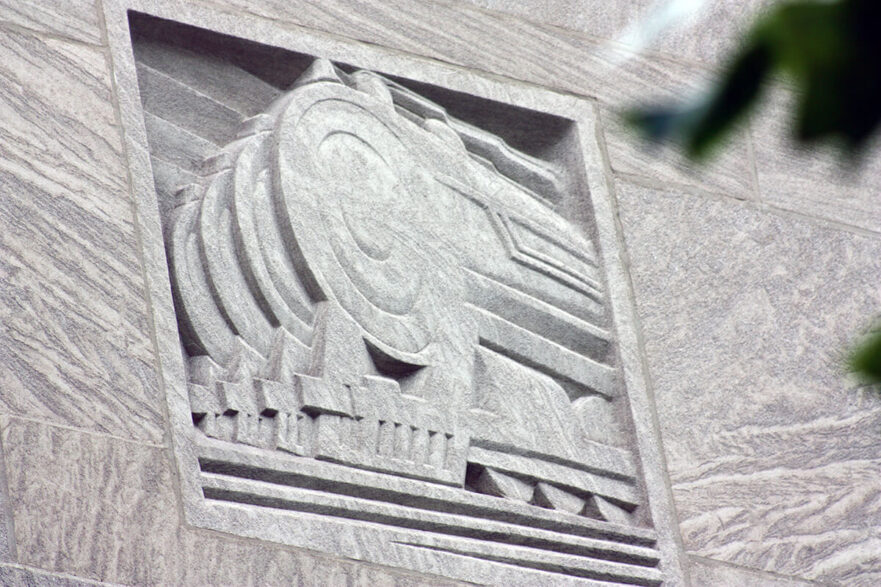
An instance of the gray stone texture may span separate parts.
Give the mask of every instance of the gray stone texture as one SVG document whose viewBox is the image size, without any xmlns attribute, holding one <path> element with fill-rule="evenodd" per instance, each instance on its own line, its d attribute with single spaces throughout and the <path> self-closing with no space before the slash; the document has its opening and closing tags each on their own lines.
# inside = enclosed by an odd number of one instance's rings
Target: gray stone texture
<svg viewBox="0 0 881 587">
<path fill-rule="evenodd" d="M 678 23 L 662 33 L 650 46 L 650 50 L 675 59 L 702 64 L 714 69 L 725 64 L 732 54 L 739 46 L 743 36 L 750 28 L 761 13 L 781 0 L 707 0 L 701 10 L 683 23 Z"/>
<path fill-rule="evenodd" d="M 709 559 L 693 556 L 690 559 L 689 567 L 692 584 L 698 586 L 734 586 L 739 585 L 769 587 L 807 587 L 820 584 L 814 582 L 778 575 L 760 572 L 746 568 L 723 563 Z"/>
<path fill-rule="evenodd" d="M 9 28 L 0 29 L 0 115 L 4 122 L 0 131 L 3 157 L 0 161 L 0 301 L 0 411 L 147 441 L 162 439 L 161 406 L 134 224 L 126 169 L 123 160 L 105 52 Z"/>
<path fill-rule="evenodd" d="M 86 43 L 99 44 L 103 39 L 103 31 L 99 20 L 96 0 L 1 0 L 0 5 L 0 21 L 7 22 L 28 29 L 59 36 Z"/>
<path fill-rule="evenodd" d="M 876 277 L 881 273 L 881 241 L 737 202 L 619 184 L 621 215 L 671 481 L 686 549 L 703 556 L 762 570 L 811 579 L 869 585 L 879 581 L 879 487 L 881 399 L 858 388 L 843 374 L 842 353 L 881 305 Z"/>
<path fill-rule="evenodd" d="M 26 566 L 98 581 L 131 585 L 163 584 L 186 585 L 386 585 L 400 587 L 415 585 L 454 585 L 454 582 L 401 572 L 236 538 L 214 532 L 190 529 L 181 522 L 179 499 L 167 449 L 20 419 L 3 419 L 2 440 L 5 450 L 20 563 Z"/>
<path fill-rule="evenodd" d="M 652 12 L 664 3 L 651 0 L 627 0 L 611 3 L 594 0 L 467 0 L 470 4 L 494 12 L 583 33 L 593 38 L 609 40 L 624 46 L 633 46 L 632 27 L 648 19 Z M 701 8 L 689 17 L 678 21 L 658 35 L 646 48 L 650 52 L 686 62 L 713 66 L 725 58 L 737 45 L 741 35 L 747 30 L 759 12 L 774 4 L 776 0 L 706 0 Z"/>
<path fill-rule="evenodd" d="M 650 55 L 621 60 L 607 46 L 649 2 L 584 3 L 561 0 L 522 3 L 475 0 L 471 9 L 459 3 L 244 0 L 156 2 L 156 6 L 194 20 L 207 9 L 270 39 L 316 30 L 329 46 L 362 40 L 364 53 L 422 57 L 449 65 L 453 81 L 461 67 L 596 99 L 603 110 L 601 134 L 616 188 L 642 336 L 685 548 L 695 554 L 689 565 L 693 585 L 876 585 L 881 581 L 878 461 L 881 412 L 878 396 L 857 389 L 841 375 L 841 353 L 878 310 L 879 220 L 873 155 L 863 176 L 853 184 L 819 153 L 795 154 L 782 139 L 780 98 L 754 117 L 749 136 L 740 134 L 711 168 L 698 172 L 669 152 L 655 157 L 639 148 L 614 119 L 616 108 L 656 96 L 680 95 L 704 81 L 758 2 L 714 2 L 693 27 L 661 37 Z M 149 277 L 165 266 L 162 254 L 138 243 L 161 240 L 160 226 L 134 220 L 131 195 L 152 189 L 152 177 L 129 177 L 122 153 L 148 163 L 142 128 L 122 142 L 116 108 L 136 86 L 134 73 L 114 63 L 114 88 L 96 1 L 0 1 L 0 347 L 0 410 L 8 492 L 5 509 L 14 521 L 14 548 L 3 551 L 0 581 L 5 584 L 302 584 L 422 585 L 455 583 L 191 527 L 183 518 L 178 475 L 170 443 L 171 420 L 189 416 L 167 412 L 156 365 L 178 352 L 161 345 L 156 358 L 147 297 L 163 291 Z M 142 124 L 139 115 L 123 110 L 122 125 L 131 131 Z M 177 335 L 174 323 L 155 324 L 158 339 Z"/>
<path fill-rule="evenodd" d="M 51 573 L 40 570 L 22 566 L 8 564 L 10 565 L 0 565 L 0 584 L 9 587 L 76 587 L 109 586 L 114 584 L 88 580 L 66 574 Z"/>
<path fill-rule="evenodd" d="M 794 147 L 788 136 L 790 98 L 782 91 L 773 92 L 767 104 L 755 114 L 751 140 L 745 132 L 706 168 L 696 169 L 667 148 L 659 151 L 634 148 L 640 141 L 621 125 L 614 112 L 636 100 L 655 100 L 668 97 L 667 89 L 678 95 L 695 90 L 690 84 L 702 81 L 707 72 L 719 69 L 736 48 L 741 36 L 760 13 L 777 3 L 773 0 L 711 0 L 688 22 L 663 32 L 648 49 L 660 59 L 635 58 L 614 70 L 616 91 L 622 88 L 623 72 L 632 69 L 639 71 L 633 93 L 622 100 L 611 100 L 605 128 L 613 171 L 647 177 L 670 185 L 683 184 L 744 199 L 758 198 L 775 207 L 829 219 L 879 232 L 877 186 L 870 179 L 877 176 L 881 159 L 877 145 L 871 148 L 862 167 L 855 174 L 843 169 L 833 152 L 806 151 Z M 646 16 L 652 3 L 647 1 L 604 3 L 602 7 L 579 1 L 551 0 L 524 3 L 488 0 L 475 0 L 475 4 L 487 9 L 521 17 L 539 25 L 544 23 L 586 33 L 596 39 L 619 39 L 629 25 Z M 667 79 L 659 78 L 651 66 L 655 66 Z M 676 80 L 680 85 L 674 88 L 670 80 Z"/>
</svg>

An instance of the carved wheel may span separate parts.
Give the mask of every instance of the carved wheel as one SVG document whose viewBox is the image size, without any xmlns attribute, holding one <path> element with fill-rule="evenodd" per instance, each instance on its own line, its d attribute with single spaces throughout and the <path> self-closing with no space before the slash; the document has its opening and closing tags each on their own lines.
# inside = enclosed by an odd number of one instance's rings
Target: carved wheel
<svg viewBox="0 0 881 587">
<path fill-rule="evenodd" d="M 317 83 L 301 89 L 283 114 L 276 145 L 279 217 L 289 231 L 294 259 L 319 299 L 332 298 L 363 328 L 367 342 L 385 355 L 408 365 L 419 366 L 430 363 L 433 341 L 438 339 L 441 329 L 452 326 L 447 314 L 458 304 L 459 275 L 451 255 L 432 243 L 442 242 L 434 234 L 439 217 L 435 195 L 439 188 L 408 138 L 413 132 L 394 112 L 392 105 L 336 83 Z"/>
</svg>

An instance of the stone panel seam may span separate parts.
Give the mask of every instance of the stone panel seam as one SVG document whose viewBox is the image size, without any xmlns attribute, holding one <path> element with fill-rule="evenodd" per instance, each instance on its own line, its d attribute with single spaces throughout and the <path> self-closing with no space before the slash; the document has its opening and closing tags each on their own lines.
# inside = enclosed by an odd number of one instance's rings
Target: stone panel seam
<svg viewBox="0 0 881 587">
<path fill-rule="evenodd" d="M 0 564 L 0 568 L 16 569 L 44 577 L 49 577 L 73 582 L 79 585 L 88 585 L 116 587 L 122 584 L 101 582 L 65 573 L 60 573 L 29 566 L 17 564 Z"/>
<path fill-rule="evenodd" d="M 0 511 L 0 523 L 6 526 L 5 530 L 6 536 L 6 544 L 0 545 L 0 557 L 9 561 L 13 562 L 18 560 L 15 529 L 14 518 L 9 502 L 10 496 L 7 480 L 5 458 L 5 449 L 2 439 L 2 434 L 0 434 L 0 497 L 4 502 Z"/>
<path fill-rule="evenodd" d="M 279 542 L 269 542 L 265 540 L 194 525 L 184 521 L 182 526 L 187 529 L 188 533 L 208 539 L 259 547 L 265 549 L 270 548 L 274 551 L 288 552 L 297 555 L 307 555 L 316 559 L 322 559 L 336 564 L 342 562 L 357 566 L 383 570 L 392 575 L 403 575 L 409 578 L 418 579 L 432 578 L 442 582 L 457 583 L 464 585 L 480 585 L 482 584 L 460 579 L 455 579 L 439 574 L 423 573 L 400 567 L 333 555 L 323 551 L 289 545 Z"/>
<path fill-rule="evenodd" d="M 745 139 L 751 174 L 752 191 L 757 202 L 762 202 L 763 198 L 759 184 L 758 164 L 756 159 L 755 138 L 754 128 L 751 114 L 747 120 L 745 126 Z"/>
<path fill-rule="evenodd" d="M 820 227 L 836 230 L 874 239 L 881 239 L 881 231 L 875 231 L 852 225 L 821 216 L 815 216 L 792 210 L 758 200 L 752 200 L 740 198 L 723 193 L 704 189 L 694 186 L 675 183 L 654 181 L 643 176 L 623 173 L 615 173 L 616 180 L 626 184 L 653 189 L 667 191 L 675 191 L 686 194 L 710 198 L 719 201 L 725 201 L 748 206 L 761 211 L 805 221 Z"/>
<path fill-rule="evenodd" d="M 675 544 L 680 553 L 685 553 L 684 543 L 681 534 L 678 513 L 673 496 L 672 482 L 670 478 L 666 461 L 666 452 L 657 415 L 653 378 L 647 362 L 643 331 L 636 305 L 636 294 L 631 275 L 631 265 L 618 206 L 616 183 L 607 148 L 599 103 L 592 102 L 597 122 L 595 133 L 601 156 L 603 169 L 613 205 L 612 215 L 618 238 L 618 252 L 624 272 L 630 295 L 630 312 L 633 317 L 633 329 L 636 336 L 638 356 L 645 379 L 645 392 L 650 406 L 655 438 L 660 448 L 659 453 L 661 473 L 667 494 L 667 501 L 670 505 L 670 516 L 675 524 L 672 533 Z M 687 564 L 681 565 L 685 585 L 691 585 L 690 571 Z"/>
<path fill-rule="evenodd" d="M 29 35 L 83 47 L 95 50 L 102 50 L 106 45 L 105 43 L 93 43 L 77 39 L 56 33 L 32 28 L 24 26 L 8 21 L 0 20 L 0 31 L 5 29 L 25 35 Z"/>
<path fill-rule="evenodd" d="M 671 181 L 657 180 L 652 177 L 624 172 L 617 172 L 612 170 L 615 180 L 630 184 L 653 189 L 670 190 L 680 191 L 694 195 L 744 202 L 750 201 L 750 199 L 729 194 L 723 191 L 709 190 L 695 185 Z"/>
<path fill-rule="evenodd" d="M 709 566 L 715 566 L 728 568 L 751 573 L 759 573 L 775 579 L 786 580 L 792 580 L 807 583 L 813 585 L 827 585 L 829 584 L 819 582 L 795 575 L 785 575 L 777 573 L 730 563 L 731 562 L 722 561 L 693 553 L 687 552 L 688 558 L 693 561 L 698 561 Z"/>
<path fill-rule="evenodd" d="M 161 449 L 165 450 L 169 448 L 166 444 L 159 444 L 139 441 L 133 439 L 76 427 L 61 424 L 47 421 L 43 419 L 31 418 L 10 414 L 0 414 L 4 418 L 6 422 L 16 421 L 32 423 L 47 427 L 56 428 L 62 430 L 85 434 L 97 438 L 114 440 L 141 447 Z"/>
</svg>

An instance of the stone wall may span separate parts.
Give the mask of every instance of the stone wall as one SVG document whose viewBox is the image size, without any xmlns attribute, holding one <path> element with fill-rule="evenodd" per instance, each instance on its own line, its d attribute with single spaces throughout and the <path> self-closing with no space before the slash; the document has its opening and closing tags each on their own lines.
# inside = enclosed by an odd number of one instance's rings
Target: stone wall
<svg viewBox="0 0 881 587">
<path fill-rule="evenodd" d="M 636 416 L 660 434 L 652 498 L 672 521 L 665 530 L 682 557 L 686 584 L 874 585 L 881 582 L 881 400 L 844 376 L 841 354 L 881 307 L 881 202 L 872 179 L 878 158 L 871 158 L 861 178 L 842 177 L 830 156 L 791 150 L 783 137 L 786 91 L 780 89 L 712 165 L 696 170 L 671 151 L 646 151 L 615 118 L 616 109 L 648 99 L 679 96 L 706 82 L 745 21 L 766 2 L 717 2 L 702 19 L 634 56 L 614 41 L 650 2 L 389 2 L 245 0 L 139 1 L 144 11 L 198 24 L 206 13 L 239 36 L 274 46 L 303 35 L 322 40 L 328 53 L 338 44 L 386 59 L 444 69 L 451 77 L 475 75 L 532 91 L 537 88 L 585 99 L 597 114 L 602 178 L 613 199 L 626 287 L 631 291 L 639 359 L 646 378 L 646 404 Z M 347 584 L 384 585 L 455 584 L 449 579 L 348 559 L 207 528 L 188 517 L 168 393 L 172 388 L 162 340 L 177 336 L 177 325 L 157 322 L 156 306 L 170 302 L 170 293 L 156 280 L 167 268 L 151 244 L 162 229 L 145 215 L 141 202 L 153 179 L 137 175 L 133 161 L 150 162 L 136 131 L 144 124 L 130 108 L 137 84 L 118 58 L 128 35 L 124 1 L 98 0 L 67 2 L 0 0 L 0 359 L 0 440 L 2 444 L 0 554 L 4 584 Z"/>
</svg>

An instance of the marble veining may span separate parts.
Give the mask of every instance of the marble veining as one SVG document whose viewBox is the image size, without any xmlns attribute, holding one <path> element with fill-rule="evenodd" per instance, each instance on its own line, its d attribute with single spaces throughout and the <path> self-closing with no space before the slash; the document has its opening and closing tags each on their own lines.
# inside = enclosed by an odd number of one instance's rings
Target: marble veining
<svg viewBox="0 0 881 587">
<path fill-rule="evenodd" d="M 102 39 L 102 32 L 99 21 L 96 0 L 0 0 L 0 21 L 4 21 L 36 31 L 55 34 L 75 40 L 90 43 L 100 43 Z"/>
<path fill-rule="evenodd" d="M 881 399 L 858 389 L 843 374 L 842 352 L 881 303 L 876 280 L 881 271 L 879 241 L 786 216 L 764 214 L 745 205 L 625 185 L 619 191 L 625 233 L 674 494 L 686 549 L 702 556 L 766 571 L 824 582 L 861 585 L 876 585 L 881 569 L 878 544 L 881 521 L 881 491 L 877 473 L 881 464 Z M 710 410 L 715 418 L 694 426 Z"/>
<path fill-rule="evenodd" d="M 0 117 L 4 122 L 0 132 L 0 301 L 0 410 L 148 441 L 161 441 L 160 406 L 151 348 L 129 196 L 113 108 L 106 59 L 102 51 L 6 29 L 0 37 Z"/>
</svg>

